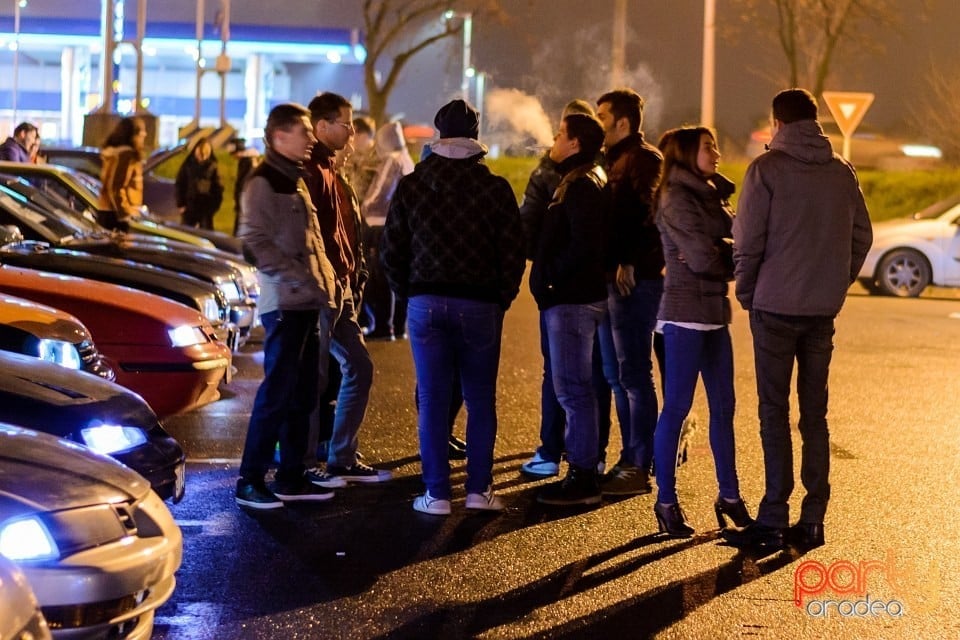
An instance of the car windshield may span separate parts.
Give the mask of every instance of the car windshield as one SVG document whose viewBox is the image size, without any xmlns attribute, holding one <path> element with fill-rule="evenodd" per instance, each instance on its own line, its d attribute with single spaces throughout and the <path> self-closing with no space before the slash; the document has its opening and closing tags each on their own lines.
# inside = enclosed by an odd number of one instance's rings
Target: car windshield
<svg viewBox="0 0 960 640">
<path fill-rule="evenodd" d="M 912 218 L 916 220 L 924 220 L 937 218 L 952 209 L 960 206 L 960 193 L 945 199 L 937 202 L 913 214 Z"/>
<path fill-rule="evenodd" d="M 27 227 L 45 240 L 60 244 L 68 241 L 74 237 L 88 233 L 94 230 L 82 218 L 72 215 L 58 216 L 43 208 L 32 203 L 24 196 L 5 185 L 0 185 L 0 220 L 5 224 L 13 224 L 22 228 Z"/>
</svg>

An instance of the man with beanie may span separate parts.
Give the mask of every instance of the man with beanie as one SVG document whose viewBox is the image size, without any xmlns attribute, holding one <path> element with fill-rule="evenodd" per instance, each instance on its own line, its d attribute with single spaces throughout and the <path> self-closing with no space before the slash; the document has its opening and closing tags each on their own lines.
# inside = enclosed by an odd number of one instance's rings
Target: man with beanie
<svg viewBox="0 0 960 640">
<path fill-rule="evenodd" d="M 542 315 L 542 325 L 546 327 L 553 386 L 566 418 L 565 445 L 569 467 L 565 478 L 545 486 L 537 497 L 539 502 L 553 505 L 598 504 L 602 499 L 597 475 L 599 430 L 598 406 L 593 384 L 593 360 L 595 335 L 607 311 L 606 268 L 609 204 L 605 190 L 606 176 L 596 162 L 603 140 L 602 124 L 594 117 L 574 112 L 564 117 L 549 154 L 562 177 L 543 220 L 530 278 L 530 287 Z"/>
<path fill-rule="evenodd" d="M 374 483 L 390 480 L 392 475 L 389 471 L 376 469 L 360 461 L 357 456 L 358 432 L 365 416 L 372 384 L 374 367 L 364 342 L 359 322 L 359 303 L 366 274 L 358 249 L 360 245 L 360 230 L 355 223 L 349 201 L 345 202 L 338 184 L 335 154 L 347 145 L 353 135 L 352 106 L 344 97 L 334 93 L 326 92 L 312 98 L 308 106 L 317 143 L 305 168 L 305 181 L 315 206 L 320 229 L 336 276 L 336 288 L 333 296 L 335 308 L 328 327 L 320 326 L 330 334 L 329 354 L 339 363 L 341 376 L 332 432 L 327 449 L 326 469 L 314 468 L 307 475 L 315 485 L 330 488 L 342 487 L 347 483 Z M 327 371 L 329 360 L 321 354 L 320 371 Z"/>
<path fill-rule="evenodd" d="M 454 381 L 458 374 L 468 411 L 466 509 L 500 511 L 504 505 L 492 490 L 492 469 L 497 420 L 495 404 L 503 315 L 518 293 L 524 267 L 523 234 L 517 204 L 508 181 L 493 175 L 481 161 L 488 149 L 478 142 L 479 113 L 463 100 L 454 100 L 441 108 L 434 119 L 441 139 L 432 146 L 432 153 L 401 179 L 389 207 L 380 254 L 391 287 L 398 296 L 408 298 L 408 329 L 415 367 L 419 406 L 418 431 L 425 493 L 414 500 L 413 509 L 426 514 L 449 515 L 452 496 L 448 450 L 450 406 Z"/>
</svg>

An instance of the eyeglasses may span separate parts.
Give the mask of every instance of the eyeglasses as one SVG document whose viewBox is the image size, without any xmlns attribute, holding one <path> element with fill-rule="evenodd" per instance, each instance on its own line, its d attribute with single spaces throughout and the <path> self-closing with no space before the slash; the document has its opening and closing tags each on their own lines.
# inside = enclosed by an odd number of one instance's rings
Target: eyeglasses
<svg viewBox="0 0 960 640">
<path fill-rule="evenodd" d="M 328 120 L 331 124 L 335 124 L 343 127 L 346 131 L 350 133 L 354 133 L 355 129 L 352 123 L 345 123 L 334 119 L 335 120 Z"/>
</svg>

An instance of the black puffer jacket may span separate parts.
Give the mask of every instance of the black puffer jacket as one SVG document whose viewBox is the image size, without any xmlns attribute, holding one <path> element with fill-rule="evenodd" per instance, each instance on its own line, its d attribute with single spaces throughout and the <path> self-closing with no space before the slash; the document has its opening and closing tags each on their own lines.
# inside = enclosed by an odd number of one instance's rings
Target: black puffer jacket
<svg viewBox="0 0 960 640">
<path fill-rule="evenodd" d="M 605 265 L 608 252 L 608 233 L 610 210 L 608 194 L 604 189 L 606 177 L 602 169 L 587 154 L 575 154 L 558 165 L 558 171 L 563 176 L 543 221 L 535 259 L 531 268 L 530 288 L 541 310 L 560 304 L 587 304 L 607 299 Z"/>
<path fill-rule="evenodd" d="M 223 186 L 218 173 L 218 164 L 212 153 L 206 161 L 201 162 L 191 153 L 184 161 L 177 174 L 175 183 L 176 203 L 178 207 L 186 207 L 188 212 L 200 216 L 212 216 L 221 206 L 223 195 Z"/>
<path fill-rule="evenodd" d="M 712 177 L 715 186 L 681 166 L 675 166 L 664 179 L 666 183 L 661 189 L 656 219 L 661 235 L 666 262 L 666 276 L 658 316 L 658 320 L 708 324 L 728 324 L 731 319 L 731 308 L 728 296 L 728 282 L 733 279 L 732 229 L 733 211 L 728 201 L 735 188 L 732 182 L 718 173 Z"/>
<path fill-rule="evenodd" d="M 524 268 L 523 234 L 516 201 L 509 184 L 504 178 L 493 175 L 481 161 L 483 148 L 477 145 L 481 153 L 461 159 L 442 156 L 436 151 L 416 166 L 413 173 L 402 177 L 390 204 L 381 245 L 381 258 L 391 288 L 400 298 L 429 294 L 495 302 L 506 309 L 517 295 Z"/>
</svg>

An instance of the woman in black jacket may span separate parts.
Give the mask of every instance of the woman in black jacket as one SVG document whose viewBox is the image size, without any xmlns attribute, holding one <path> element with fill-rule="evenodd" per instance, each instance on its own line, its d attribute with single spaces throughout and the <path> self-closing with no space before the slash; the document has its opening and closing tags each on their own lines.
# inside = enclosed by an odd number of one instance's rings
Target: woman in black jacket
<svg viewBox="0 0 960 640">
<path fill-rule="evenodd" d="M 667 272 L 657 321 L 662 322 L 666 353 L 666 370 L 663 409 L 655 430 L 654 450 L 658 496 L 654 511 L 661 532 L 684 538 L 694 534 L 680 507 L 676 491 L 676 461 L 682 423 L 690 410 L 698 377 L 703 378 L 710 413 L 709 436 L 720 491 L 714 507 L 721 528 L 725 517 L 742 527 L 751 521 L 740 495 L 735 462 L 733 417 L 735 406 L 732 345 L 728 327 L 732 317 L 727 283 L 733 279 L 732 240 L 733 212 L 728 200 L 734 189 L 733 183 L 716 171 L 720 155 L 713 132 L 707 127 L 683 127 L 666 132 L 658 145 L 664 156 L 664 177 L 657 191 L 656 223 L 661 235 Z"/>
<path fill-rule="evenodd" d="M 176 177 L 176 200 L 183 224 L 204 229 L 213 229 L 213 217 L 222 203 L 223 189 L 218 172 L 217 162 L 213 154 L 212 145 L 207 137 L 199 139 L 190 154 L 181 166 Z"/>
</svg>

